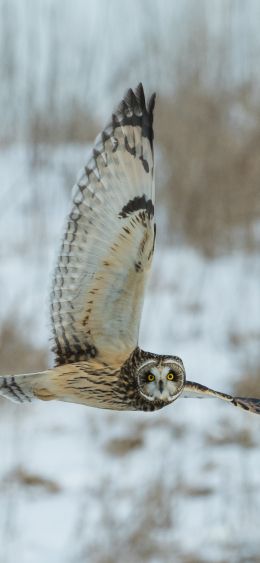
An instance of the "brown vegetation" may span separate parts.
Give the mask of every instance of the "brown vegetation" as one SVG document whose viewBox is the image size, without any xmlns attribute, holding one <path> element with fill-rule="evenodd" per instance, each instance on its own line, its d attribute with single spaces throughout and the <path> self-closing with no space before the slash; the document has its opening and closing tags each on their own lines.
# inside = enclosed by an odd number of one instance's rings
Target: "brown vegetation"
<svg viewBox="0 0 260 563">
<path fill-rule="evenodd" d="M 54 494 L 60 492 L 61 488 L 60 484 L 53 480 L 34 473 L 30 473 L 21 467 L 17 467 L 17 468 L 8 473 L 2 482 L 6 487 L 6 485 L 15 484 L 27 489 L 40 489 L 45 492 Z"/>
<path fill-rule="evenodd" d="M 155 125 L 156 143 L 162 156 L 157 165 L 158 189 L 161 185 L 168 217 L 167 241 L 186 241 L 209 256 L 239 248 L 253 252 L 259 245 L 259 237 L 256 233 L 256 223 L 260 218 L 260 158 L 260 121 L 258 75 L 259 43 L 255 34 L 254 18 L 249 8 L 243 11 L 240 3 L 222 2 L 220 7 L 212 7 L 204 0 L 183 6 L 180 19 L 173 3 L 165 3 L 163 7 L 158 3 L 138 5 L 140 35 L 143 41 L 141 54 L 138 42 L 132 41 L 127 56 L 106 68 L 105 55 L 96 39 L 100 31 L 83 35 L 76 45 L 68 23 L 72 12 L 47 3 L 42 14 L 48 34 L 43 59 L 47 58 L 47 64 L 42 66 L 43 91 L 39 87 L 39 67 L 43 61 L 30 55 L 38 50 L 37 28 L 23 28 L 28 49 L 29 60 L 25 66 L 26 88 L 19 64 L 19 43 L 15 29 L 20 17 L 14 1 L 4 3 L 0 9 L 2 19 L 1 42 L 5 56 L 0 58 L 0 77 L 4 86 L 0 97 L 1 131 L 0 138 L 2 143 L 22 140 L 32 145 L 36 152 L 38 143 L 92 142 L 100 127 L 96 123 L 97 116 L 103 114 L 102 99 L 104 107 L 109 107 L 107 101 L 111 99 L 111 108 L 125 88 L 140 81 L 158 92 Z M 212 33 L 214 14 L 223 21 L 216 34 Z M 109 23 L 113 10 L 106 9 L 103 15 Z M 66 30 L 67 42 L 61 41 L 61 30 Z M 109 38 L 109 47 L 114 47 L 115 36 Z M 18 92 L 21 96 L 10 97 L 10 92 Z M 100 75 L 101 70 L 107 73 L 107 79 Z M 181 34 L 176 33 L 181 20 Z M 34 14 L 39 14 L 36 2 Z M 163 201 L 160 193 L 157 202 Z M 237 34 L 239 22 L 243 22 Z M 103 94 L 99 98 L 101 85 Z"/>
<path fill-rule="evenodd" d="M 10 320 L 2 321 L 1 323 L 0 340 L 0 374 L 7 374 L 32 372 L 35 370 L 39 371 L 47 368 L 47 364 L 48 354 L 47 350 L 37 349 L 28 341 L 26 327 L 16 324 L 13 319 L 14 318 L 10 312 Z"/>
<path fill-rule="evenodd" d="M 169 240 L 173 234 L 202 250 L 206 255 L 211 256 L 217 253 L 229 252 L 235 248 L 241 248 L 247 251 L 253 251 L 259 244 L 254 232 L 256 221 L 260 219 L 260 199 L 259 195 L 260 163 L 259 157 L 260 145 L 260 125 L 259 112 L 250 87 L 229 93 L 208 90 L 199 80 L 191 78 L 186 84 L 181 86 L 171 98 L 159 99 L 156 117 L 156 131 L 158 144 L 163 147 L 164 163 L 168 172 L 167 180 L 164 184 L 164 195 L 168 212 Z"/>
<path fill-rule="evenodd" d="M 251 362 L 245 366 L 244 364 L 243 375 L 240 379 L 235 386 L 235 392 L 237 396 L 241 396 L 258 397 L 260 398 L 260 362 L 252 363 Z"/>
</svg>

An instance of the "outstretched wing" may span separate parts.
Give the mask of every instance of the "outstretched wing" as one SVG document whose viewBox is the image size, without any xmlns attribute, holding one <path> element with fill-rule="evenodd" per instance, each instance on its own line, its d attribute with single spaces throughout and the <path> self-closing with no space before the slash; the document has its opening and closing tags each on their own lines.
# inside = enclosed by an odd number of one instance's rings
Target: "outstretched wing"
<svg viewBox="0 0 260 563">
<path fill-rule="evenodd" d="M 153 113 L 155 95 L 152 96 L 147 107 L 141 83 L 134 92 L 130 89 L 119 106 L 111 121 L 96 141 L 91 158 L 84 170 L 75 188 L 73 203 L 55 272 L 51 301 L 51 318 L 53 330 L 53 350 L 56 355 L 56 364 L 70 363 L 97 356 L 106 362 L 110 359 L 124 361 L 137 345 L 140 320 L 147 274 L 151 264 L 155 239 L 154 208 Z"/>
<path fill-rule="evenodd" d="M 221 399 L 231 404 L 244 410 L 246 410 L 256 414 L 260 414 L 260 399 L 252 398 L 234 397 L 228 394 L 222 393 L 209 388 L 208 387 L 195 382 L 186 381 L 183 392 L 179 397 L 190 398 L 216 398 Z"/>
</svg>

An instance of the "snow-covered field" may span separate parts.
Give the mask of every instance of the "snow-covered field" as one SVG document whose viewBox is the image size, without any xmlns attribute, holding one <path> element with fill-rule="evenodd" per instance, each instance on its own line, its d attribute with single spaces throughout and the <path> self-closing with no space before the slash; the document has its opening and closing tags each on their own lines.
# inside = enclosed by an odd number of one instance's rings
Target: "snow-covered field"
<svg viewBox="0 0 260 563">
<path fill-rule="evenodd" d="M 21 407 L 1 401 L 0 409 L 0 563 L 132 563 L 139 562 L 162 563 L 168 562 L 257 563 L 260 559 L 260 418 L 215 400 L 201 401 L 181 399 L 159 413 L 111 413 L 63 403 L 37 404 Z M 141 332 L 141 345 L 148 350 L 177 354 L 183 358 L 188 377 L 227 392 L 234 390 L 235 385 L 259 367 L 260 307 L 260 257 L 237 254 L 209 262 L 187 247 L 167 249 L 157 245 L 149 289 L 145 303 Z M 1 150 L 0 163 L 1 187 L 1 216 L 0 323 L 4 323 L 9 316 L 28 341 L 40 347 L 48 347 L 47 300 L 50 274 L 70 193 L 63 188 L 73 183 L 73 172 L 82 166 L 84 150 L 78 147 L 41 149 L 35 162 L 22 146 Z M 158 231 L 163 231 L 163 224 L 158 223 Z"/>
</svg>

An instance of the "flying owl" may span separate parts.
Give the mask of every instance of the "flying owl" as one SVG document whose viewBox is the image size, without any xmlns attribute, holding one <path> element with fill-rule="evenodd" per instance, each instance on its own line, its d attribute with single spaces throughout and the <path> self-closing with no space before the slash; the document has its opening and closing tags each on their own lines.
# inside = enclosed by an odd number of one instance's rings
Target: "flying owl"
<svg viewBox="0 0 260 563">
<path fill-rule="evenodd" d="M 46 371 L 32 374 L 0 377 L 0 394 L 16 402 L 29 402 L 34 399 L 67 401 L 105 409 L 151 411 L 163 408 L 181 397 L 217 397 L 245 410 L 260 414 L 260 399 L 233 397 L 194 382 L 186 381 L 185 369 L 181 358 L 171 355 L 161 355 L 141 350 L 138 345 L 138 334 L 146 284 L 153 256 L 156 232 L 154 217 L 154 163 L 153 140 L 153 113 L 155 102 L 155 93 L 146 104 L 143 87 L 140 83 L 135 91 L 129 89 L 107 126 L 96 140 L 91 159 L 83 170 L 75 187 L 72 204 L 54 276 L 51 297 L 51 316 L 53 349 L 56 360 L 55 367 Z"/>
</svg>

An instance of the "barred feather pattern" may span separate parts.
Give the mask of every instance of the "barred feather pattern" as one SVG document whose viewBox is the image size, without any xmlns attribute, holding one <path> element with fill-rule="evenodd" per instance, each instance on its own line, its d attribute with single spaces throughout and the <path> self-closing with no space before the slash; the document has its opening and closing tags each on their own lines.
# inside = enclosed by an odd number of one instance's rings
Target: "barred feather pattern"
<svg viewBox="0 0 260 563">
<path fill-rule="evenodd" d="M 202 385 L 196 382 L 186 381 L 183 392 L 180 397 L 187 398 L 215 398 L 223 400 L 230 404 L 243 410 L 251 412 L 255 414 L 260 414 L 260 398 L 238 397 L 214 390 L 204 385 Z"/>
<path fill-rule="evenodd" d="M 20 403 L 25 403 L 32 402 L 36 398 L 34 393 L 35 385 L 40 383 L 41 381 L 43 385 L 46 380 L 46 375 L 48 379 L 48 372 L 41 372 L 35 373 L 14 375 L 0 376 L 0 395 L 8 399 L 13 402 Z"/>
<path fill-rule="evenodd" d="M 107 361 L 116 357 L 121 365 L 137 345 L 140 320 L 147 276 L 151 263 L 155 241 L 154 201 L 153 120 L 154 94 L 147 107 L 141 83 L 135 91 L 129 90 L 114 114 L 111 121 L 96 141 L 90 161 L 84 169 L 75 188 L 72 209 L 69 216 L 54 277 L 51 298 L 51 319 L 53 331 L 53 350 L 56 356 L 56 365 L 97 358 Z"/>
</svg>

